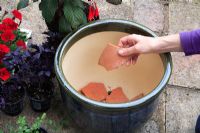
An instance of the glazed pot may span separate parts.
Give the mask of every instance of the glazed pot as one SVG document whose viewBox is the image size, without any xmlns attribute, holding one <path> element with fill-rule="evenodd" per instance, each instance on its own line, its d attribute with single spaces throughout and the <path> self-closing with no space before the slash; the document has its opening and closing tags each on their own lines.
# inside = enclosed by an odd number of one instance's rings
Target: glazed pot
<svg viewBox="0 0 200 133">
<path fill-rule="evenodd" d="M 143 123 L 150 118 L 152 114 L 156 108 L 158 104 L 158 97 L 162 91 L 165 87 L 170 77 L 172 70 L 172 66 L 171 57 L 170 53 L 160 54 L 160 56 L 164 65 L 164 73 L 163 77 L 155 89 L 144 97 L 138 100 L 131 102 L 127 103 L 115 104 L 110 104 L 99 102 L 94 101 L 87 98 L 82 95 L 75 90 L 65 78 L 62 69 L 62 62 L 64 57 L 66 53 L 69 49 L 75 42 L 81 38 L 94 33 L 104 31 L 119 31 L 128 33 L 132 34 L 132 33 L 144 35 L 149 36 L 156 37 L 156 35 L 148 28 L 134 22 L 127 21 L 123 20 L 100 20 L 82 27 L 73 33 L 67 36 L 62 42 L 57 50 L 55 58 L 55 70 L 57 78 L 60 84 L 61 93 L 65 106 L 65 108 L 69 115 L 77 126 L 77 127 L 81 128 L 81 132 L 84 133 L 133 133 Z"/>
</svg>

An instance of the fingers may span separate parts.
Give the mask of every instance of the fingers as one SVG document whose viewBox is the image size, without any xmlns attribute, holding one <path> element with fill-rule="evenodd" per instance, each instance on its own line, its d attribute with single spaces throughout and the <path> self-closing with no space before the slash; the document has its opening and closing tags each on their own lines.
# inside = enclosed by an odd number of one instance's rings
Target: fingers
<svg viewBox="0 0 200 133">
<path fill-rule="evenodd" d="M 127 48 L 123 48 L 119 49 L 118 53 L 120 54 L 118 55 L 125 56 L 129 56 L 135 54 L 137 54 L 138 53 L 134 46 Z"/>
<path fill-rule="evenodd" d="M 139 48 L 136 46 L 137 42 L 138 44 L 142 36 L 141 35 L 131 34 L 133 35 L 129 35 L 121 38 L 118 44 L 119 47 L 121 47 L 121 49 L 119 49 L 118 54 L 122 56 L 129 56 L 132 58 L 125 64 L 128 66 L 132 64 L 135 64 L 137 60 L 139 55 L 139 51 L 136 48 L 136 47 Z"/>
<path fill-rule="evenodd" d="M 128 36 L 124 36 L 126 37 L 123 37 L 119 40 L 118 45 L 120 47 L 122 47 L 127 44 L 127 40 Z"/>
<path fill-rule="evenodd" d="M 134 65 L 135 65 L 139 56 L 140 55 L 138 55 L 134 56 L 131 60 L 132 61 L 131 64 Z"/>
<path fill-rule="evenodd" d="M 126 64 L 126 66 L 135 65 L 139 56 L 138 54 L 136 55 L 134 55 Z"/>
<path fill-rule="evenodd" d="M 129 34 L 128 36 L 122 37 L 119 42 L 118 45 L 120 47 L 126 47 L 128 45 L 132 44 L 133 46 L 132 42 L 133 43 L 131 40 L 131 36 Z"/>
<path fill-rule="evenodd" d="M 128 44 L 129 47 L 132 46 L 137 42 L 138 42 L 138 39 L 139 35 L 133 34 L 131 35 L 129 35 L 121 38 L 118 44 L 119 47 L 126 47 Z"/>
</svg>

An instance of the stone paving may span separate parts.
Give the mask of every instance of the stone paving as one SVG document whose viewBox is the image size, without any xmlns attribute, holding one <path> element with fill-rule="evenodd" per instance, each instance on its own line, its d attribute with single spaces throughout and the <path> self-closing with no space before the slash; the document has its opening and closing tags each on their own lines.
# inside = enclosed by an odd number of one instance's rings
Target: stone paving
<svg viewBox="0 0 200 133">
<path fill-rule="evenodd" d="M 184 57 L 184 53 L 172 53 L 173 59 L 173 73 L 168 85 L 161 95 L 160 95 L 158 108 L 150 120 L 147 121 L 144 125 L 137 133 L 194 133 L 195 122 L 200 112 L 200 56 L 198 55 L 188 57 Z M 158 34 L 159 36 L 178 33 L 184 31 L 195 29 L 200 27 L 200 0 L 123 0 L 122 5 L 112 5 L 102 0 L 96 0 L 99 7 L 101 19 L 111 18 L 124 19 L 138 22 L 148 27 Z M 38 3 L 30 5 L 28 8 L 21 10 L 24 16 L 24 20 L 21 27 L 33 30 L 32 42 L 41 43 L 46 39 L 42 32 L 47 30 L 45 23 L 42 19 L 41 14 L 38 10 Z M 62 104 L 56 104 L 61 103 L 61 99 L 58 92 L 57 92 L 51 109 L 47 113 L 48 117 L 57 121 L 58 123 L 61 119 L 65 126 L 59 133 L 74 133 L 74 128 L 68 125 L 68 120 L 63 119 L 64 111 Z M 0 128 L 6 129 L 6 123 L 14 123 L 16 117 L 9 117 L 0 112 Z M 31 121 L 39 114 L 32 111 L 27 103 L 22 114 L 26 116 Z M 10 3 L 5 0 L 0 0 L 0 5 L 2 5 L 9 9 L 13 8 L 16 4 L 12 0 L 8 0 Z"/>
</svg>

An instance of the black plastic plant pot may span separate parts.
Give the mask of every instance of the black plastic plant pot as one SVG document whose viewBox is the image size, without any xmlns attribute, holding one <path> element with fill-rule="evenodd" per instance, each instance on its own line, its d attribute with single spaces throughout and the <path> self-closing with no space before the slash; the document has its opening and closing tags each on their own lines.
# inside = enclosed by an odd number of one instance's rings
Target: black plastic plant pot
<svg viewBox="0 0 200 133">
<path fill-rule="evenodd" d="M 2 109 L 2 111 L 6 114 L 10 115 L 11 116 L 16 116 L 20 114 L 23 110 L 24 104 L 24 97 L 22 98 L 16 102 L 12 103 L 5 103 L 5 108 Z"/>
<path fill-rule="evenodd" d="M 45 112 L 46 111 L 50 108 L 51 104 L 51 98 L 48 98 L 43 100 L 39 100 L 29 96 L 30 104 L 32 109 L 37 112 Z"/>
</svg>

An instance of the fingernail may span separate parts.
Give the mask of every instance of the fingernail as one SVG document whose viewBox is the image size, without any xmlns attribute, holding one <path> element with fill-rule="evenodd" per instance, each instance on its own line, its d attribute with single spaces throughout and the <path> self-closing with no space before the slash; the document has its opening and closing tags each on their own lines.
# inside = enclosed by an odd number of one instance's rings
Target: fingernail
<svg viewBox="0 0 200 133">
<path fill-rule="evenodd" d="M 119 54 L 123 54 L 125 52 L 123 50 L 119 50 Z"/>
</svg>

